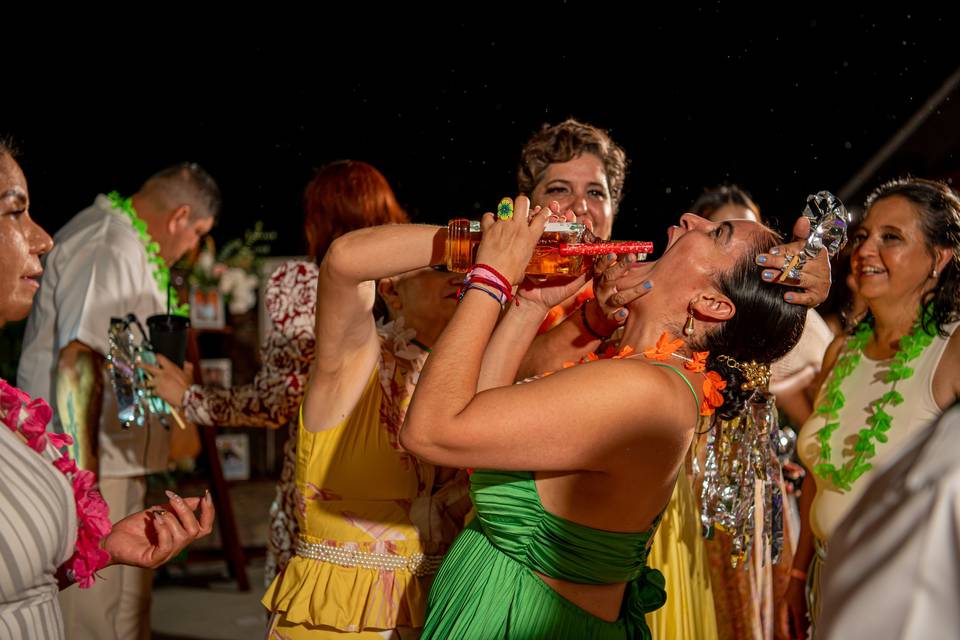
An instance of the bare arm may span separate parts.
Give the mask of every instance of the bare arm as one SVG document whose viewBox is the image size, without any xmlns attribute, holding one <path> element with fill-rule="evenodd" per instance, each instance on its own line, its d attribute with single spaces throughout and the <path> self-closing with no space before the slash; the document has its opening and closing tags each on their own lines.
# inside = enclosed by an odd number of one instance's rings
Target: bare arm
<svg viewBox="0 0 960 640">
<path fill-rule="evenodd" d="M 800 517 L 802 525 L 799 536 L 797 549 L 795 553 L 793 567 L 805 573 L 808 569 L 814 553 L 813 534 L 810 525 L 810 511 L 816 492 L 816 484 L 810 472 L 805 475 L 802 485 L 799 506 Z"/>
<path fill-rule="evenodd" d="M 181 498 L 175 494 L 169 503 L 134 513 L 113 524 L 110 532 L 101 542 L 101 547 L 111 556 L 107 566 L 118 564 L 147 568 L 155 568 L 167 562 L 195 540 L 211 533 L 215 515 L 213 502 L 208 491 L 204 497 Z M 65 563 L 58 568 L 56 573 L 59 589 L 63 590 L 73 584 Z M 199 518 L 194 513 L 198 508 L 200 512 Z"/>
<path fill-rule="evenodd" d="M 810 526 L 810 508 L 816 492 L 815 482 L 809 472 L 804 479 L 801 492 L 799 508 L 800 512 L 801 528 L 797 547 L 794 554 L 793 563 L 784 596 L 788 609 L 792 638 L 807 638 L 806 631 L 809 625 L 806 595 L 806 577 L 815 551 L 812 532 Z"/>
<path fill-rule="evenodd" d="M 952 335 L 935 373 L 933 381 L 933 388 L 934 398 L 940 408 L 944 411 L 954 404 L 960 397 L 960 328 Z"/>
<path fill-rule="evenodd" d="M 816 493 L 816 486 L 811 469 L 807 469 L 802 486 L 799 504 L 800 514 L 800 534 L 792 565 L 792 574 L 787 584 L 787 590 L 784 596 L 787 601 L 794 637 L 805 637 L 808 624 L 804 577 L 808 571 L 814 552 L 813 536 L 810 518 L 811 507 Z M 830 374 L 846 341 L 846 336 L 839 336 L 833 340 L 826 351 L 820 372 L 810 387 L 818 390 Z"/>
<path fill-rule="evenodd" d="M 63 430 L 75 439 L 70 451 L 80 468 L 98 472 L 98 442 L 102 397 L 102 377 L 103 357 L 83 343 L 75 340 L 62 349 L 58 358 L 56 378 L 56 408 Z"/>
<path fill-rule="evenodd" d="M 583 324 L 581 312 L 577 310 L 558 325 L 545 333 L 535 336 L 531 342 L 526 342 L 529 346 L 518 368 L 517 378 L 521 379 L 560 368 L 564 362 L 578 360 L 586 354 L 595 352 L 603 342 L 590 333 Z M 595 303 L 587 302 L 588 313 L 592 313 L 591 309 L 596 307 Z M 591 320 L 587 319 L 594 327 L 597 320 Z"/>
<path fill-rule="evenodd" d="M 440 228 L 420 225 L 388 225 L 357 230 L 334 240 L 321 265 L 318 280 L 316 318 L 316 356 L 304 398 L 304 423 L 310 431 L 319 431 L 336 426 L 349 414 L 358 400 L 379 357 L 379 345 L 372 313 L 375 291 L 375 280 L 400 274 L 443 261 L 445 234 Z"/>
<path fill-rule="evenodd" d="M 521 299 L 519 305 L 511 305 L 498 325 L 483 355 L 478 381 L 477 392 L 511 384 L 519 377 L 529 377 L 522 372 L 521 363 L 529 353 L 528 349 L 546 313 L 541 306 Z"/>
<path fill-rule="evenodd" d="M 567 339 L 568 329 L 564 329 L 566 321 L 547 333 L 537 336 L 537 332 L 549 310 L 561 302 L 574 296 L 583 289 L 587 275 L 565 281 L 548 281 L 539 285 L 527 279 L 517 291 L 516 304 L 510 306 L 497 327 L 484 354 L 478 390 L 504 385 L 551 370 L 559 369 L 563 362 L 578 359 L 587 352 L 587 348 L 596 349 L 601 342 L 591 337 L 589 346 L 575 345 L 575 338 Z M 542 340 L 547 336 L 555 336 L 550 340 Z"/>
<path fill-rule="evenodd" d="M 582 309 L 575 310 L 562 323 L 534 339 L 523 359 L 519 369 L 519 378 L 524 378 L 560 368 L 566 362 L 577 361 L 587 354 L 596 352 L 604 342 L 595 335 L 610 336 L 626 318 L 628 313 L 626 306 L 634 300 L 647 294 L 654 285 L 647 277 L 651 264 L 637 261 L 635 256 L 628 254 L 621 256 L 605 256 L 598 258 L 594 265 L 595 275 L 593 282 L 594 297 L 585 303 Z"/>
<path fill-rule="evenodd" d="M 812 404 L 807 392 L 807 387 L 800 387 L 776 394 L 777 406 L 784 411 L 793 425 L 802 425 L 809 417 L 813 409 Z"/>
<path fill-rule="evenodd" d="M 662 452 L 674 446 L 682 452 L 684 435 L 678 425 L 691 426 L 696 420 L 684 383 L 674 374 L 633 361 L 606 361 L 566 370 L 528 384 L 499 387 L 477 393 L 481 363 L 499 314 L 499 307 L 481 292 L 469 290 L 422 371 L 401 435 L 401 443 L 412 452 L 436 464 L 457 467 L 470 466 L 528 470 L 604 470 L 623 461 L 623 455 L 638 455 L 637 440 L 660 442 Z M 480 262 L 493 265 L 514 283 L 519 280 L 543 228 L 543 217 L 534 216 L 529 227 L 526 222 L 527 200 L 519 197 L 513 221 L 494 223 L 485 216 L 485 236 L 477 257 Z M 661 409 L 653 414 L 646 408 L 656 405 Z"/>
</svg>

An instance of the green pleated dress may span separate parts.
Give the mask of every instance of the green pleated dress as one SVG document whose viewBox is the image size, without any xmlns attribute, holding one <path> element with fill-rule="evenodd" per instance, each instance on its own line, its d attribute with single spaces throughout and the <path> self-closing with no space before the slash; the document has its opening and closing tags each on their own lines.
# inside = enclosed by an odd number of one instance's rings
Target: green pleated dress
<svg viewBox="0 0 960 640">
<path fill-rule="evenodd" d="M 651 639 L 643 614 L 663 606 L 666 598 L 662 573 L 646 566 L 648 548 L 660 518 L 646 531 L 628 533 L 604 531 L 584 526 L 548 513 L 540 501 L 532 472 L 477 471 L 471 475 L 471 492 L 478 516 L 459 536 L 443 562 L 429 595 L 427 616 L 421 639 L 494 640 L 577 639 Z M 550 589 L 534 572 L 558 579 L 583 584 L 605 584 L 628 582 L 620 618 L 613 623 L 594 616 Z"/>
</svg>

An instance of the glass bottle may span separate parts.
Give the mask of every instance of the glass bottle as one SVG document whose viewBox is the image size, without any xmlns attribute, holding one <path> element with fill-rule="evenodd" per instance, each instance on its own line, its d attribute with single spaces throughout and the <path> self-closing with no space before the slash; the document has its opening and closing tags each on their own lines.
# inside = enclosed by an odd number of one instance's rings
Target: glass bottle
<svg viewBox="0 0 960 640">
<path fill-rule="evenodd" d="M 593 257 L 597 255 L 635 253 L 638 260 L 644 260 L 653 249 L 652 242 L 600 242 L 582 223 L 564 222 L 550 222 L 546 226 L 525 273 L 530 275 L 553 276 L 573 276 L 581 274 L 592 267 Z M 464 219 L 454 219 L 449 222 L 446 244 L 446 266 L 451 272 L 467 273 L 476 261 L 477 250 L 482 238 L 481 222 Z"/>
</svg>

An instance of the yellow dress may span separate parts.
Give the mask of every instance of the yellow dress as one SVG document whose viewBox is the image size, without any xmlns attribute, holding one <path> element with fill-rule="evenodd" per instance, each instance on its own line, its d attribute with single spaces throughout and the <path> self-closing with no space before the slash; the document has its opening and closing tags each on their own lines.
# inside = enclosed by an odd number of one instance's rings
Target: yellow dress
<svg viewBox="0 0 960 640">
<path fill-rule="evenodd" d="M 664 573 L 667 596 L 666 605 L 645 616 L 653 638 L 677 640 L 717 640 L 718 633 L 708 560 L 704 540 L 700 534 L 699 518 L 694 495 L 686 474 L 682 471 L 653 542 L 647 565 Z"/>
<path fill-rule="evenodd" d="M 386 339 L 380 363 L 372 374 L 357 405 L 342 423 L 326 431 L 312 433 L 299 424 L 296 475 L 300 550 L 268 589 L 261 602 L 274 614 L 268 637 L 272 640 L 335 637 L 348 633 L 351 638 L 381 638 L 382 630 L 422 627 L 430 583 L 442 556 L 460 529 L 469 506 L 467 475 L 435 468 L 405 452 L 398 443 L 398 432 L 424 357 Z M 361 553 L 350 557 L 352 549 Z"/>
</svg>

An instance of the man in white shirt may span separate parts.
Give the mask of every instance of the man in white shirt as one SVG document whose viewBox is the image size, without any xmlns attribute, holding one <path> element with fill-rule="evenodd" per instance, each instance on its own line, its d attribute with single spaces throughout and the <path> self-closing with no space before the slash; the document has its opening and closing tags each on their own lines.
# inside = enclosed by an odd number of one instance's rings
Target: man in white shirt
<svg viewBox="0 0 960 640">
<path fill-rule="evenodd" d="M 816 639 L 856 640 L 909 639 L 935 640 L 960 638 L 960 505 L 960 405 L 956 405 L 925 430 L 915 435 L 908 446 L 877 473 L 870 485 L 838 527 L 831 541 L 822 576 L 822 610 L 816 631 Z"/>
<path fill-rule="evenodd" d="M 142 427 L 123 429 L 118 419 L 117 402 L 105 365 L 110 319 L 135 314 L 142 324 L 150 315 L 166 313 L 166 294 L 157 282 L 157 274 L 192 249 L 211 228 L 220 206 L 220 190 L 207 172 L 195 164 L 185 163 L 164 169 L 148 179 L 128 201 L 115 194 L 99 195 L 92 205 L 75 216 L 55 236 L 55 247 L 46 257 L 41 286 L 28 321 L 18 373 L 18 383 L 30 396 L 48 398 L 55 408 L 54 427 L 77 438 L 75 454 L 80 466 L 96 472 L 113 521 L 144 508 L 145 475 L 166 469 L 170 433 L 154 419 Z M 102 572 L 103 579 L 89 590 L 68 589 L 60 593 L 68 638 L 95 640 L 149 638 L 150 571 L 116 565 Z"/>
</svg>

